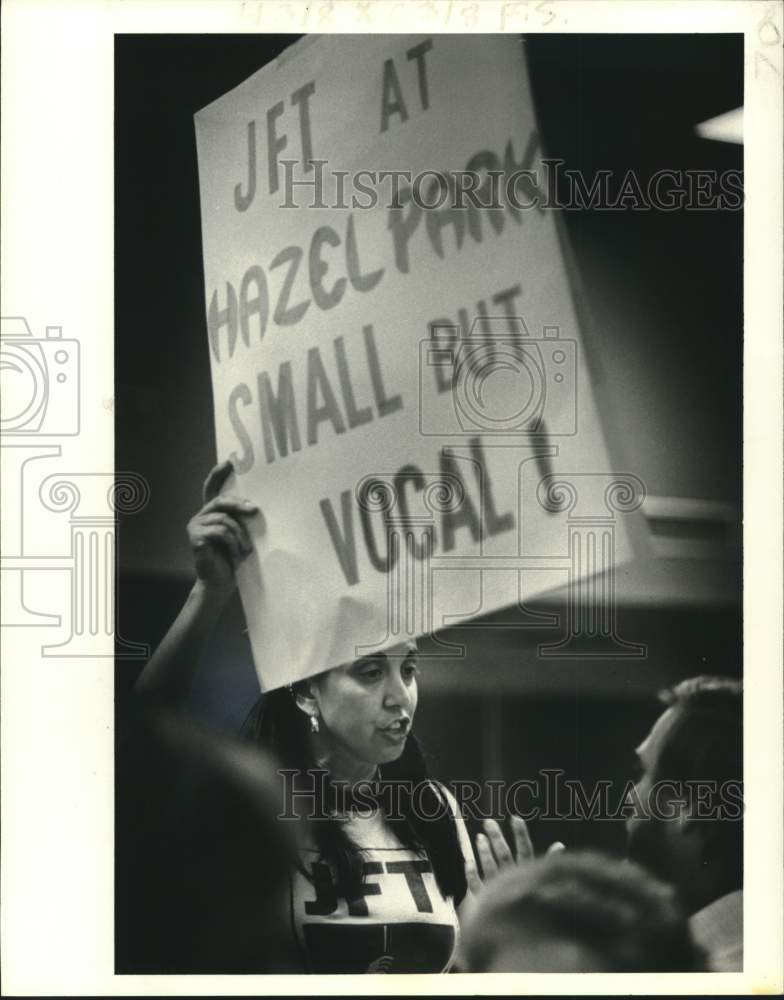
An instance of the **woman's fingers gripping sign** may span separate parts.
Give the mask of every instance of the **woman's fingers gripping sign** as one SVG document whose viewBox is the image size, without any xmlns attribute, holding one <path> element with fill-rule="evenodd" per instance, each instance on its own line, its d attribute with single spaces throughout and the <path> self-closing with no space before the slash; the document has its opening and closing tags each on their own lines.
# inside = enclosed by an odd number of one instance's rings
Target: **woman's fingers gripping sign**
<svg viewBox="0 0 784 1000">
<path fill-rule="evenodd" d="M 210 589 L 226 590 L 235 586 L 235 570 L 254 548 L 247 523 L 248 518 L 256 515 L 259 510 L 257 505 L 240 497 L 219 493 L 233 471 L 232 462 L 226 461 L 215 466 L 207 476 L 203 489 L 203 506 L 188 524 L 188 534 L 198 578 Z"/>
</svg>

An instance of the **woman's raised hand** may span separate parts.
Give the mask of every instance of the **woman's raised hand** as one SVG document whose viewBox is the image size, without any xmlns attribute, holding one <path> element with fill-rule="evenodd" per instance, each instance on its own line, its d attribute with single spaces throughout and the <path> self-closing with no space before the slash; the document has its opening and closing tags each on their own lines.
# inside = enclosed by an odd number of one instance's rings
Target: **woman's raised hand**
<svg viewBox="0 0 784 1000">
<path fill-rule="evenodd" d="M 259 508 L 255 504 L 235 496 L 221 495 L 219 491 L 234 468 L 229 460 L 215 466 L 206 478 L 203 489 L 203 506 L 188 523 L 187 532 L 193 555 L 197 577 L 205 588 L 212 591 L 226 591 L 235 588 L 235 570 L 250 553 L 253 547 L 245 519 L 258 514 Z"/>
<path fill-rule="evenodd" d="M 525 866 L 534 860 L 535 855 L 525 821 L 517 816 L 512 816 L 510 822 L 514 844 L 514 854 L 498 823 L 492 819 L 486 819 L 483 824 L 484 832 L 476 836 L 476 848 L 482 871 L 481 876 L 475 863 L 469 862 L 466 866 L 466 876 L 469 889 L 475 894 L 481 888 L 482 884 L 509 866 Z M 548 849 L 547 854 L 555 853 L 565 849 L 563 843 L 555 842 Z"/>
<path fill-rule="evenodd" d="M 178 705 L 195 667 L 203 654 L 208 640 L 225 606 L 236 586 L 235 570 L 253 549 L 246 519 L 259 513 L 257 505 L 234 496 L 220 495 L 220 490 L 233 470 L 231 463 L 226 461 L 213 468 L 204 483 L 202 509 L 188 522 L 187 531 L 198 578 L 184 605 L 137 680 L 135 690 L 141 697 Z"/>
</svg>

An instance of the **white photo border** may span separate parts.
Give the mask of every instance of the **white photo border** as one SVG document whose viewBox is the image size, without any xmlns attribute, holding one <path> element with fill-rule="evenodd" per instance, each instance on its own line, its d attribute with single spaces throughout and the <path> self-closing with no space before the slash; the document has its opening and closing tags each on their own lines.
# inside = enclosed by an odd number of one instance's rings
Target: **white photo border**
<svg viewBox="0 0 784 1000">
<path fill-rule="evenodd" d="M 745 36 L 744 423 L 744 632 L 746 740 L 745 969 L 743 974 L 645 975 L 475 975 L 375 977 L 371 989 L 378 994 L 584 993 L 593 994 L 775 993 L 782 990 L 782 506 L 782 3 L 765 0 L 577 0 L 388 2 L 237 0 L 7 0 L 2 9 L 2 295 L 4 315 L 25 315 L 35 332 L 57 323 L 66 337 L 78 335 L 82 353 L 82 425 L 77 439 L 62 444 L 64 458 L 76 469 L 83 455 L 97 473 L 112 475 L 114 467 L 113 370 L 113 90 L 114 34 L 132 33 L 379 32 L 649 33 L 736 32 Z M 6 995 L 338 995 L 367 991 L 367 979 L 353 976 L 116 976 L 113 971 L 114 867 L 113 669 L 111 658 L 46 659 L 30 629 L 4 629 L 2 636 L 2 946 Z"/>
</svg>

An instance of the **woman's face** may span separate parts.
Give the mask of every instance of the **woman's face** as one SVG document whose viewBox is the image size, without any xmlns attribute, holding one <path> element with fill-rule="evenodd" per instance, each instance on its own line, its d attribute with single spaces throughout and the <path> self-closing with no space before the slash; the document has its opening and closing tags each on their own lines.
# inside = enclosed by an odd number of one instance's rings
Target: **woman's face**
<svg viewBox="0 0 784 1000">
<path fill-rule="evenodd" d="M 316 679 L 313 685 L 313 693 L 318 709 L 322 739 L 334 744 L 336 750 L 347 752 L 357 761 L 377 765 L 395 760 L 402 754 L 412 723 L 417 704 L 417 648 L 415 642 L 407 641 L 384 651 L 333 669 Z"/>
</svg>

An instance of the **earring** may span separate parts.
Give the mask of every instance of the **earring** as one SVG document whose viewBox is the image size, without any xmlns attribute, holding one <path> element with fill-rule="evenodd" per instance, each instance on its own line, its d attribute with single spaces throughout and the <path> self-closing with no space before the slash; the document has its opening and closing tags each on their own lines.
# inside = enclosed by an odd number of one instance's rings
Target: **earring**
<svg viewBox="0 0 784 1000">
<path fill-rule="evenodd" d="M 310 722 L 311 732 L 315 734 L 319 732 L 319 723 L 317 715 L 313 714 L 315 715 L 310 715 Z"/>
</svg>

